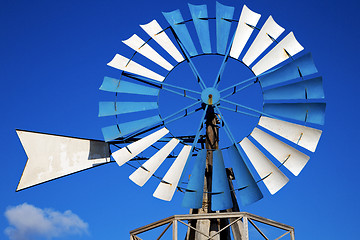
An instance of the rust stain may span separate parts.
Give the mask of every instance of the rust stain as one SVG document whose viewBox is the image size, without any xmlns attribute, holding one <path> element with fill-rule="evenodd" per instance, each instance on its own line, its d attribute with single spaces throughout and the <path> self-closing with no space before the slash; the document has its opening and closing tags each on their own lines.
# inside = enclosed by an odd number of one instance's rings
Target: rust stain
<svg viewBox="0 0 360 240">
<path fill-rule="evenodd" d="M 209 96 L 208 100 L 208 104 L 211 105 L 212 105 L 212 100 L 213 102 L 212 96 L 213 98 L 212 94 L 209 94 L 208 98 Z"/>
</svg>

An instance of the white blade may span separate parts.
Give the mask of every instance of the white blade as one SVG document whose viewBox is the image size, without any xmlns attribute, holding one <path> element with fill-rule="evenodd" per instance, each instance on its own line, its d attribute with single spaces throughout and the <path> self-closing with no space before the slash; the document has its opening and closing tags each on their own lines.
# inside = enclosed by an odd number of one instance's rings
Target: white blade
<svg viewBox="0 0 360 240">
<path fill-rule="evenodd" d="M 136 184 L 142 187 L 149 179 L 155 172 L 171 152 L 177 145 L 180 141 L 178 139 L 172 138 L 168 143 L 149 159 L 139 168 L 129 176 L 129 179 L 133 181 Z"/>
<path fill-rule="evenodd" d="M 282 40 L 269 52 L 260 60 L 256 63 L 252 69 L 256 76 L 277 65 L 290 57 L 287 55 L 290 54 L 290 56 L 293 56 L 304 49 L 295 38 L 294 34 L 291 32 Z"/>
<path fill-rule="evenodd" d="M 168 129 L 164 128 L 161 129 L 149 135 L 118 150 L 112 153 L 111 157 L 112 156 L 119 166 L 121 166 L 142 152 L 156 142 L 161 138 L 166 135 L 169 131 Z"/>
<path fill-rule="evenodd" d="M 249 139 L 245 137 L 240 143 L 241 146 L 261 178 L 265 178 L 263 181 L 266 187 L 267 187 L 271 194 L 275 194 L 278 191 L 289 181 L 287 177 L 256 147 Z"/>
<path fill-rule="evenodd" d="M 115 55 L 115 56 L 107 65 L 115 68 L 121 70 L 131 73 L 132 73 L 145 77 L 156 80 L 162 82 L 166 78 L 150 70 L 135 62 L 131 60 L 131 61 L 127 58 L 118 54 Z"/>
<path fill-rule="evenodd" d="M 314 152 L 316 148 L 320 138 L 322 131 L 317 129 L 312 128 L 284 121 L 271 118 L 262 116 L 259 121 L 259 125 L 269 130 L 294 143 L 311 151 Z"/>
<path fill-rule="evenodd" d="M 19 190 L 58 178 L 64 176 L 83 170 L 90 168 L 103 163 L 110 162 L 110 151 L 108 143 L 101 141 L 92 140 L 69 137 L 17 130 L 17 133 L 28 157 L 28 159 L 20 181 L 17 190 Z"/>
<path fill-rule="evenodd" d="M 244 4 L 241 14 L 237 27 L 234 38 L 232 46 L 230 52 L 230 56 L 237 59 L 241 53 L 244 47 L 253 31 L 253 28 L 248 25 L 255 27 L 259 20 L 261 15 L 256 13 L 252 11 L 245 5 Z"/>
<path fill-rule="evenodd" d="M 270 15 L 269 17 L 264 24 L 253 42 L 246 53 L 243 59 L 243 62 L 248 66 L 263 52 L 273 43 L 273 40 L 270 38 L 277 39 L 285 29 L 278 25 Z"/>
<path fill-rule="evenodd" d="M 271 154 L 282 164 L 296 176 L 300 173 L 307 163 L 310 157 L 299 151 L 293 148 L 281 141 L 257 128 L 256 127 L 250 135 L 258 142 Z"/>
<path fill-rule="evenodd" d="M 174 194 L 181 176 L 187 160 L 191 150 L 191 146 L 187 145 L 185 145 L 182 149 L 178 156 L 162 180 L 164 181 L 159 184 L 153 195 L 155 197 L 166 201 L 170 201 L 172 198 Z"/>
<path fill-rule="evenodd" d="M 169 71 L 174 67 L 150 46 L 148 44 L 135 34 L 133 36 L 128 39 L 122 42 L 131 48 L 154 62 L 165 69 Z"/>
<path fill-rule="evenodd" d="M 149 23 L 144 25 L 140 25 L 141 28 L 152 38 L 165 50 L 178 62 L 180 62 L 184 60 L 183 56 L 181 54 L 163 30 L 156 20 L 154 20 Z"/>
</svg>

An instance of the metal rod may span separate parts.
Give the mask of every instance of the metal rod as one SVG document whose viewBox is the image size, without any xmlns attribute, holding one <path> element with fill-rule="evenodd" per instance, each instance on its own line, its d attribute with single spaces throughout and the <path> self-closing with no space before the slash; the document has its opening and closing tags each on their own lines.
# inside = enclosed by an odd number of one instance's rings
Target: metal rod
<svg viewBox="0 0 360 240">
<path fill-rule="evenodd" d="M 179 86 L 167 83 L 161 82 L 148 78 L 140 76 L 135 74 L 127 73 L 123 73 L 123 75 L 133 79 L 136 80 L 148 82 L 156 84 L 158 84 L 161 86 L 157 86 L 155 87 L 162 88 L 162 86 L 166 86 L 190 92 L 198 94 L 200 94 L 202 93 L 194 90 L 189 89 Z"/>
<path fill-rule="evenodd" d="M 247 83 L 251 81 L 255 81 L 253 80 L 258 78 L 258 76 L 254 76 L 254 77 L 249 78 L 241 82 L 240 82 L 228 87 L 221 90 L 220 89 L 220 94 L 230 89 L 232 89 L 236 87 L 245 83 Z"/>
<path fill-rule="evenodd" d="M 180 119 L 186 116 L 188 116 L 198 111 L 197 109 L 192 111 L 191 111 L 186 114 L 187 115 L 180 116 L 174 119 L 172 119 L 166 122 L 165 124 L 170 124 L 170 123 Z"/>
<path fill-rule="evenodd" d="M 290 233 L 290 231 L 288 231 L 286 232 L 277 238 L 273 240 L 278 240 Z"/>
<path fill-rule="evenodd" d="M 213 88 L 217 88 L 219 84 L 221 78 L 227 63 L 229 56 L 229 55 L 232 45 L 232 44 L 235 36 L 235 32 L 228 47 L 225 55 L 223 59 L 223 61 L 221 65 L 218 73 L 214 83 Z"/>
<path fill-rule="evenodd" d="M 205 109 L 200 121 L 199 127 L 198 127 L 196 135 L 193 143 L 191 147 L 190 153 L 192 153 L 199 139 L 200 135 L 200 133 L 203 123 L 206 114 L 207 108 L 208 110 L 208 105 L 206 105 Z M 180 185 L 182 182 L 182 180 L 186 172 L 189 161 L 190 160 L 192 156 L 190 154 L 186 162 L 184 169 L 180 178 Z"/>
<path fill-rule="evenodd" d="M 170 227 L 172 224 L 173 223 L 169 223 L 167 226 L 159 236 L 156 240 L 160 240 L 161 238 Z"/>
<path fill-rule="evenodd" d="M 193 73 L 197 79 L 199 84 L 202 89 L 205 89 L 206 87 L 206 86 L 203 80 L 197 70 L 191 59 L 191 58 L 188 54 L 185 48 L 181 42 L 177 35 L 173 29 L 172 27 L 171 30 L 179 46 L 185 57 L 187 62 L 188 62 L 190 67 L 193 72 Z"/>
<path fill-rule="evenodd" d="M 207 235 L 200 231 L 196 228 L 192 227 L 191 225 L 184 222 L 180 220 L 178 220 L 179 222 L 185 225 L 199 233 L 208 238 L 211 237 Z"/>
<path fill-rule="evenodd" d="M 236 143 L 236 141 L 232 134 L 231 133 L 230 129 L 226 122 L 224 117 L 221 112 L 218 106 L 215 106 L 216 109 L 218 113 L 221 117 L 222 122 L 223 121 L 225 129 L 225 131 L 227 134 L 229 138 L 233 143 L 234 145 L 238 145 Z"/>
<path fill-rule="evenodd" d="M 241 111 L 240 111 L 236 109 L 235 110 L 227 107 L 222 106 L 218 106 L 218 108 L 220 108 L 231 111 L 238 113 L 239 113 L 250 116 L 258 118 L 260 116 L 256 115 L 249 113 Z"/>
<path fill-rule="evenodd" d="M 173 240 L 178 240 L 178 224 L 176 218 L 173 222 Z"/>
<path fill-rule="evenodd" d="M 213 235 L 210 237 L 212 238 L 217 235 L 219 234 L 224 230 L 234 224 L 242 219 L 242 217 L 237 218 L 235 221 L 234 221 L 230 223 L 221 229 Z"/>
<path fill-rule="evenodd" d="M 236 147 L 239 152 L 241 151 L 240 148 L 232 134 L 228 125 L 225 120 L 225 119 L 220 110 L 216 105 L 215 107 L 216 109 L 220 115 L 223 122 L 224 123 L 225 131 L 227 134 L 229 138 L 233 143 L 235 147 Z"/>
<path fill-rule="evenodd" d="M 235 86 L 235 90 L 231 93 L 229 93 L 229 94 L 222 97 L 223 98 L 225 99 L 226 98 L 235 94 L 236 93 L 241 91 L 251 86 L 257 82 L 255 81 L 253 82 L 248 84 L 238 89 L 237 90 Z"/>
<path fill-rule="evenodd" d="M 221 93 L 227 90 L 231 89 L 240 85 L 248 82 L 258 78 L 261 77 L 262 77 L 277 70 L 277 68 L 272 70 L 271 70 L 255 76 L 247 79 L 241 82 L 235 84 L 231 86 L 221 90 L 220 93 Z"/>
<path fill-rule="evenodd" d="M 162 88 L 162 90 L 163 90 L 174 93 L 175 94 L 188 98 L 196 101 L 199 101 L 199 99 L 194 97 L 192 97 L 188 95 L 181 93 L 175 91 L 167 88 Z"/>
<path fill-rule="evenodd" d="M 255 228 L 264 238 L 264 239 L 269 240 L 266 236 L 255 224 L 251 219 L 248 219 L 248 220 Z"/>
<path fill-rule="evenodd" d="M 243 105 L 236 103 L 233 102 L 222 98 L 220 98 L 220 101 L 222 101 L 236 106 L 247 109 L 248 110 L 258 113 L 262 115 L 267 116 L 273 118 L 277 118 L 273 116 L 262 111 L 257 110 Z"/>
</svg>

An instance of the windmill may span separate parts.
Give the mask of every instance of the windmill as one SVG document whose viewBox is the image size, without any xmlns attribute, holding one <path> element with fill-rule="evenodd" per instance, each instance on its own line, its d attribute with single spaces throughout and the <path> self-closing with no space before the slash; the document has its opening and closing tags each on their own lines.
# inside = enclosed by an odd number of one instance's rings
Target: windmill
<svg viewBox="0 0 360 240">
<path fill-rule="evenodd" d="M 144 39 L 135 34 L 122 43 L 134 50 L 133 55 L 127 57 L 117 53 L 107 66 L 118 70 L 119 77 L 105 77 L 99 90 L 115 94 L 115 101 L 99 102 L 99 117 L 115 116 L 116 123 L 102 127 L 104 141 L 78 138 L 27 131 L 16 130 L 27 155 L 28 160 L 18 186 L 17 191 L 88 169 L 116 161 L 119 166 L 129 165 L 137 169 L 128 177 L 136 184 L 143 187 L 151 177 L 159 180 L 152 196 L 169 202 L 177 190 L 183 194 L 183 206 L 191 209 L 192 213 L 210 213 L 232 209 L 239 212 L 238 204 L 245 206 L 263 199 L 263 192 L 259 186 L 263 184 L 272 195 L 278 192 L 289 180 L 282 168 L 297 176 L 309 160 L 308 152 L 314 152 L 322 132 L 319 128 L 324 124 L 325 107 L 322 80 L 317 71 L 310 53 L 302 53 L 304 49 L 292 32 L 285 34 L 285 30 L 270 15 L 261 27 L 257 27 L 261 16 L 243 5 L 239 18 L 234 17 L 235 8 L 216 3 L 216 17 L 209 17 L 206 5 L 189 5 L 191 19 L 185 21 L 181 12 L 177 10 L 163 14 L 169 26 L 163 28 L 156 19 L 140 26 L 147 35 Z M 231 120 L 227 116 L 228 111 L 241 116 L 251 116 L 258 120 L 252 131 L 238 139 L 234 133 L 237 127 L 230 124 Z M 204 79 L 196 64 L 196 59 L 213 56 L 222 57 L 221 64 L 214 79 Z M 263 100 L 262 109 L 257 109 L 236 102 L 236 96 L 254 86 L 258 86 L 261 90 Z M 252 73 L 251 77 L 236 80 L 234 84 L 229 84 L 224 76 L 226 67 L 230 61 L 238 62 L 239 66 Z M 186 100 L 186 104 L 165 115 L 161 107 L 161 95 L 165 92 Z M 183 78 L 174 83 L 167 80 L 179 65 L 188 65 L 193 75 L 191 84 L 184 86 Z M 178 129 L 185 130 L 189 125 L 180 126 L 182 120 L 197 115 L 194 132 L 190 135 L 172 132 L 172 124 L 176 123 Z M 204 226 L 209 230 L 214 222 L 203 218 L 189 225 L 195 228 Z M 187 239 L 202 239 L 189 229 Z M 161 177 L 158 172 L 166 162 L 171 162 Z M 228 145 L 222 147 L 219 135 L 227 137 Z M 212 219 L 221 219 L 220 214 Z M 168 102 L 175 101 L 169 97 Z"/>
</svg>

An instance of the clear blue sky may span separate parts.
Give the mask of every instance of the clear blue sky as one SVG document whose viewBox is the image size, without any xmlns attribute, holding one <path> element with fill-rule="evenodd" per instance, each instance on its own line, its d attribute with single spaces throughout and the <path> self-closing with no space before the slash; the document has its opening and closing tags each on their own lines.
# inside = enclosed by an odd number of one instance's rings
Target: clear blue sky
<svg viewBox="0 0 360 240">
<path fill-rule="evenodd" d="M 165 202 L 151 197 L 155 184 L 140 189 L 127 178 L 134 171 L 127 166 L 119 167 L 115 164 L 111 164 L 71 176 L 16 193 L 15 190 L 26 161 L 26 155 L 15 132 L 16 128 L 102 140 L 101 127 L 112 124 L 114 119 L 106 120 L 97 117 L 99 100 L 113 100 L 112 94 L 104 94 L 98 89 L 105 75 L 116 77 L 116 71 L 110 70 L 106 65 L 117 52 L 130 57 L 131 52 L 121 41 L 127 39 L 134 33 L 145 36 L 139 26 L 157 18 L 161 25 L 166 25 L 161 12 L 180 9 L 186 17 L 190 16 L 186 1 L 86 1 L 50 0 L 16 1 L 2 0 L 0 6 L 0 79 L 2 87 L 1 101 L 2 117 L 0 128 L 1 136 L 0 152 L 2 153 L 0 173 L 0 239 L 8 239 L 3 230 L 9 225 L 3 214 L 9 206 L 16 206 L 25 202 L 42 209 L 51 208 L 61 212 L 71 210 L 89 225 L 89 235 L 85 235 L 80 239 L 128 239 L 130 230 L 154 221 L 176 214 L 184 214 L 189 211 L 181 206 L 182 194 L 176 194 L 172 202 Z M 244 3 L 255 12 L 262 14 L 261 23 L 270 15 L 288 31 L 293 31 L 306 52 L 312 52 L 317 68 L 323 77 L 327 105 L 324 131 L 317 150 L 299 177 L 290 176 L 290 182 L 279 192 L 273 196 L 267 193 L 264 199 L 242 210 L 263 216 L 294 226 L 297 239 L 355 239 L 358 234 L 359 196 L 358 179 L 359 159 L 358 154 L 360 129 L 358 125 L 359 83 L 358 77 L 359 33 L 357 27 L 360 23 L 358 1 L 292 1 L 280 0 L 236 1 L 222 0 L 223 4 L 237 7 L 234 16 L 238 17 Z M 214 16 L 215 1 L 189 1 L 194 4 L 209 4 L 209 16 Z M 78 236 L 68 236 L 60 239 L 78 239 Z"/>
</svg>

